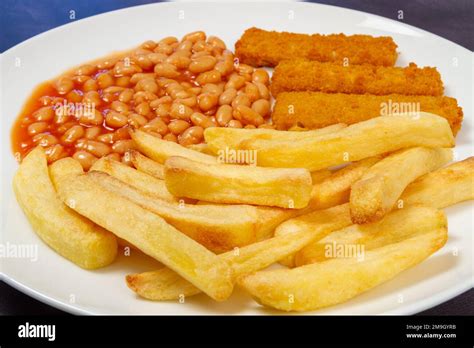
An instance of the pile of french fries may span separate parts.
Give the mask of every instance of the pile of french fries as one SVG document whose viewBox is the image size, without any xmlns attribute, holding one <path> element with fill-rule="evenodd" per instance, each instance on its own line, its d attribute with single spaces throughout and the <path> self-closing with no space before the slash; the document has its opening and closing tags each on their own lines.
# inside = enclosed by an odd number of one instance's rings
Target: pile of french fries
<svg viewBox="0 0 474 348">
<path fill-rule="evenodd" d="M 73 158 L 64 158 L 48 167 L 44 151 L 39 147 L 30 152 L 20 166 L 13 183 L 17 198 L 37 234 L 53 249 L 79 266 L 88 269 L 104 267 L 113 262 L 121 244 L 126 243 L 161 262 L 166 267 L 125 277 L 128 287 L 141 297 L 152 300 L 177 300 L 203 292 L 217 301 L 227 300 L 237 284 L 262 305 L 285 311 L 310 311 L 344 302 L 391 279 L 401 272 L 420 263 L 441 248 L 448 239 L 446 215 L 439 209 L 474 198 L 474 157 L 451 164 L 454 138 L 446 119 L 432 114 L 422 113 L 415 115 L 383 116 L 348 126 L 340 124 L 317 130 L 303 132 L 262 129 L 209 128 L 205 130 L 206 147 L 189 148 L 157 138 L 139 130 L 131 131 L 136 149 L 126 153 L 134 167 L 102 157 L 86 174 Z M 227 151 L 256 151 L 256 163 L 236 163 L 221 155 Z M 360 251 L 354 255 L 340 254 L 335 250 L 350 250 L 351 246 Z M 266 270 L 269 265 L 282 264 L 278 269 Z"/>
</svg>

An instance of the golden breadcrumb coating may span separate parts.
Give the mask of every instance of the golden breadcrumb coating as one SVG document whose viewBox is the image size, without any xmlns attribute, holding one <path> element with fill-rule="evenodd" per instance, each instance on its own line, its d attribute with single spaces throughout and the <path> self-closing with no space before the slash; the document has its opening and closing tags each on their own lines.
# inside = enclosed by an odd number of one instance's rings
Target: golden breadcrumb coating
<svg viewBox="0 0 474 348">
<path fill-rule="evenodd" d="M 367 65 L 352 65 L 346 66 L 333 63 L 323 63 L 301 59 L 287 60 L 280 62 L 275 69 L 272 77 L 271 92 L 276 97 L 280 92 L 291 91 L 316 91 L 328 93 L 368 94 L 381 95 L 393 94 L 416 95 L 430 95 L 437 96 L 443 94 L 444 87 L 439 73 L 436 68 L 429 67 L 419 68 L 415 63 L 410 63 L 408 67 L 387 67 Z"/>
<path fill-rule="evenodd" d="M 387 115 L 392 113 L 413 112 L 419 111 L 433 113 L 443 117 L 449 122 L 454 135 L 459 131 L 463 117 L 462 108 L 458 106 L 456 99 L 444 96 L 412 96 L 393 94 L 382 96 L 355 94 L 346 94 L 338 93 L 330 94 L 315 92 L 285 92 L 278 94 L 272 115 L 273 122 L 279 130 L 285 130 L 297 126 L 312 129 L 322 128 L 332 124 L 341 123 L 352 124 L 382 115 Z"/>
<path fill-rule="evenodd" d="M 236 42 L 235 49 L 236 55 L 242 63 L 254 66 L 275 66 L 283 59 L 304 58 L 325 62 L 333 62 L 355 64 L 369 64 L 387 66 L 393 66 L 397 58 L 396 45 L 391 37 L 375 37 L 367 35 L 354 35 L 348 36 L 341 34 L 322 35 L 318 34 L 309 35 L 284 32 L 267 31 L 257 28 L 251 28 L 246 30 L 240 39 Z"/>
</svg>

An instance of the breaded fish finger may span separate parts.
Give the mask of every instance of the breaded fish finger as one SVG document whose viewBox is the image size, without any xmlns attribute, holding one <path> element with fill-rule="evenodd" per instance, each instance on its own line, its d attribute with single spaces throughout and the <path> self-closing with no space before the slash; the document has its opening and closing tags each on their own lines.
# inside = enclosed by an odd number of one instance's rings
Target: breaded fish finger
<svg viewBox="0 0 474 348">
<path fill-rule="evenodd" d="M 352 124 L 383 115 L 398 113 L 423 111 L 439 115 L 448 120 L 454 135 L 459 131 L 463 118 L 463 112 L 456 99 L 444 96 L 411 96 L 392 94 L 383 96 L 335 93 L 305 92 L 281 92 L 277 97 L 272 116 L 273 122 L 279 130 L 287 130 L 294 126 L 303 127 L 309 129 L 316 129 L 339 123 Z"/>
<path fill-rule="evenodd" d="M 325 62 L 346 62 L 350 64 L 369 64 L 387 66 L 393 66 L 397 58 L 396 45 L 391 37 L 375 37 L 367 35 L 355 35 L 347 36 L 343 34 L 335 34 L 327 35 L 315 34 L 311 35 L 282 32 L 268 31 L 256 28 L 251 28 L 246 30 L 235 46 L 236 50 L 236 55 L 242 63 L 254 66 L 276 66 L 282 59 L 305 58 Z"/>
<path fill-rule="evenodd" d="M 386 67 L 366 65 L 351 65 L 347 66 L 333 63 L 324 63 L 302 59 L 295 60 L 287 60 L 280 62 L 273 72 L 271 90 L 273 96 L 277 96 L 280 92 L 291 91 L 316 91 L 328 93 L 368 94 L 381 95 L 395 94 L 414 95 L 429 95 L 438 96 L 443 94 L 443 84 L 439 73 L 436 68 L 428 67 L 420 68 L 412 62 L 406 67 Z"/>
</svg>

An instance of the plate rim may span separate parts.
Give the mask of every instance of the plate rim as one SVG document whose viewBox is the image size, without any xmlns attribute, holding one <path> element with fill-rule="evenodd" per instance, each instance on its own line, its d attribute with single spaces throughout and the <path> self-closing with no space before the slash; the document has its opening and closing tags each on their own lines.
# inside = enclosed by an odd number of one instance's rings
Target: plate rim
<svg viewBox="0 0 474 348">
<path fill-rule="evenodd" d="M 1 61 L 17 49 L 34 41 L 62 30 L 67 26 L 71 27 L 89 21 L 97 20 L 96 17 L 109 15 L 134 9 L 149 7 L 173 7 L 178 5 L 185 6 L 188 4 L 201 4 L 218 3 L 219 5 L 244 4 L 248 4 L 246 2 L 238 1 L 219 2 L 215 1 L 208 1 L 178 2 L 164 2 L 130 6 L 123 8 L 96 14 L 88 17 L 83 18 L 55 27 L 31 37 L 9 48 L 1 53 Z M 0 273 L 0 279 L 10 286 L 26 295 L 55 308 L 71 314 L 80 315 L 122 315 L 125 313 L 100 313 L 84 309 L 49 296 L 16 280 L 11 274 L 7 274 L 3 269 Z M 382 312 L 378 315 L 411 315 L 428 309 L 450 300 L 474 287 L 474 278 L 472 279 L 467 279 L 453 287 L 444 290 L 411 305 L 400 313 L 397 309 Z M 452 45 L 456 45 L 458 49 L 462 49 L 463 53 L 470 54 L 474 59 L 474 52 L 463 46 L 439 35 L 412 25 L 379 15 L 354 9 L 334 5 L 317 3 L 282 1 L 271 1 L 265 2 L 267 5 L 276 4 L 290 4 L 296 7 L 329 7 L 337 11 L 346 11 L 358 13 L 360 15 L 370 16 L 393 22 L 397 24 L 436 38 Z M 335 315 L 333 314 L 320 314 L 316 310 L 308 315 Z M 139 314 L 131 313 L 130 315 L 154 315 L 152 314 Z M 11 147 L 11 142 L 9 142 L 8 147 Z M 189 314 L 177 314 L 180 315 L 191 315 Z M 353 314 L 341 314 L 344 315 L 355 315 Z M 204 315 L 213 315 L 210 313 Z"/>
</svg>

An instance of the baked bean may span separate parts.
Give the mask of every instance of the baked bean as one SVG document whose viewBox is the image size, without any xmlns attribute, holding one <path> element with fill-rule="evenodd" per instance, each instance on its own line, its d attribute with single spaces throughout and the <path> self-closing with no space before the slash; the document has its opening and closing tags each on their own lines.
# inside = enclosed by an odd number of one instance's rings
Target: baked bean
<svg viewBox="0 0 474 348">
<path fill-rule="evenodd" d="M 169 104 L 173 101 L 171 97 L 169 96 L 164 96 L 160 98 L 158 98 L 150 102 L 150 106 L 152 109 L 156 109 L 159 105 L 164 104 Z"/>
<path fill-rule="evenodd" d="M 124 127 L 117 129 L 114 133 L 113 139 L 114 141 L 130 139 L 130 135 L 128 126 L 124 126 Z"/>
<path fill-rule="evenodd" d="M 263 83 L 259 82 L 254 82 L 254 83 L 257 87 L 259 90 L 260 98 L 266 99 L 270 99 L 270 94 L 268 88 Z"/>
<path fill-rule="evenodd" d="M 203 128 L 207 128 L 211 127 L 216 126 L 216 123 L 211 120 L 211 118 L 201 113 L 197 112 L 196 112 L 191 115 L 190 119 L 193 124 L 197 126 L 201 126 Z"/>
<path fill-rule="evenodd" d="M 95 156 L 99 157 L 99 158 L 104 156 L 108 154 L 112 151 L 110 147 L 106 144 L 99 141 L 91 140 L 86 140 L 84 144 L 84 150 L 85 150 L 89 152 Z"/>
<path fill-rule="evenodd" d="M 154 63 L 149 59 L 147 55 L 143 54 L 142 55 L 138 55 L 134 60 L 139 67 L 146 70 L 151 68 L 156 63 Z"/>
<path fill-rule="evenodd" d="M 196 95 L 200 94 L 202 90 L 202 89 L 203 88 L 195 86 L 197 87 L 194 87 L 190 88 L 189 87 L 188 92 L 193 94 Z"/>
<path fill-rule="evenodd" d="M 53 135 L 45 133 L 41 133 L 36 135 L 32 138 L 33 142 L 33 143 L 37 144 L 43 147 L 46 147 L 57 144 L 58 143 L 58 139 Z"/>
<path fill-rule="evenodd" d="M 226 48 L 226 46 L 224 42 L 219 38 L 215 36 L 211 36 L 207 39 L 207 43 L 211 45 L 212 47 L 222 49 L 220 50 L 225 50 Z"/>
<path fill-rule="evenodd" d="M 183 104 L 177 103 L 173 103 L 172 105 L 169 113 L 172 118 L 188 120 L 192 114 L 193 113 L 193 109 Z"/>
<path fill-rule="evenodd" d="M 120 76 L 115 79 L 115 85 L 119 86 L 124 88 L 129 87 L 130 83 L 130 76 Z"/>
<path fill-rule="evenodd" d="M 106 88 L 113 85 L 114 83 L 114 78 L 108 73 L 102 73 L 98 75 L 96 80 L 99 87 L 102 89 Z"/>
<path fill-rule="evenodd" d="M 220 72 L 222 76 L 226 76 L 231 73 L 234 69 L 233 61 L 231 58 L 230 60 L 226 59 L 222 61 L 217 62 L 214 69 Z"/>
<path fill-rule="evenodd" d="M 232 114 L 233 110 L 231 106 L 229 105 L 223 105 L 218 108 L 216 115 L 216 117 L 217 123 L 221 126 L 226 126 L 232 119 Z"/>
<path fill-rule="evenodd" d="M 140 47 L 148 50 L 153 50 L 157 45 L 157 43 L 151 40 L 148 40 L 143 43 L 142 44 Z"/>
<path fill-rule="evenodd" d="M 264 123 L 264 120 L 262 116 L 249 107 L 244 105 L 239 105 L 234 109 L 233 114 L 234 118 L 235 118 L 243 123 L 247 124 L 251 124 L 255 126 L 258 126 Z"/>
<path fill-rule="evenodd" d="M 177 72 L 177 67 L 172 64 L 168 63 L 159 63 L 155 65 L 154 71 L 157 75 L 161 77 L 174 78 L 178 77 L 180 75 L 178 71 Z"/>
<path fill-rule="evenodd" d="M 245 93 L 249 98 L 251 102 L 253 102 L 259 99 L 260 96 L 258 87 L 255 84 L 247 82 L 245 88 Z"/>
<path fill-rule="evenodd" d="M 183 104 L 192 108 L 196 106 L 197 104 L 197 100 L 196 96 L 192 95 L 192 96 L 186 98 L 180 99 L 179 98 L 175 99 L 175 102 Z"/>
<path fill-rule="evenodd" d="M 246 81 L 244 77 L 237 75 L 231 75 L 228 81 L 225 86 L 225 89 L 232 88 L 238 90 L 244 86 Z"/>
<path fill-rule="evenodd" d="M 189 65 L 189 70 L 194 73 L 202 73 L 213 69 L 217 61 L 215 57 L 209 55 L 205 55 L 192 60 L 190 64 Z"/>
<path fill-rule="evenodd" d="M 178 140 L 180 144 L 184 146 L 192 144 L 196 144 L 201 142 L 203 138 L 203 133 L 204 131 L 202 127 L 198 126 L 192 126 L 184 131 L 180 136 Z"/>
<path fill-rule="evenodd" d="M 74 83 L 72 79 L 68 77 L 62 77 L 57 80 L 55 85 L 56 89 L 59 94 L 66 94 L 70 92 L 74 87 Z"/>
<path fill-rule="evenodd" d="M 239 64 L 237 68 L 237 70 L 241 75 L 248 74 L 252 74 L 254 72 L 254 68 L 246 64 Z"/>
<path fill-rule="evenodd" d="M 116 86 L 111 86 L 106 88 L 101 92 L 106 93 L 118 93 L 124 90 L 125 89 L 124 87 Z"/>
<path fill-rule="evenodd" d="M 147 57 L 153 64 L 162 63 L 166 60 L 168 56 L 166 54 L 160 53 L 151 53 L 147 55 Z"/>
<path fill-rule="evenodd" d="M 193 43 L 194 43 L 200 40 L 206 40 L 206 34 L 202 31 L 197 31 L 186 34 L 182 39 L 182 41 L 189 41 Z"/>
<path fill-rule="evenodd" d="M 118 99 L 119 101 L 123 103 L 127 103 L 131 101 L 133 97 L 134 93 L 135 92 L 131 89 L 125 89 L 119 94 Z"/>
<path fill-rule="evenodd" d="M 155 132 L 161 135 L 168 133 L 168 127 L 164 121 L 159 117 L 156 117 L 145 125 L 144 125 L 142 130 Z"/>
<path fill-rule="evenodd" d="M 114 140 L 114 133 L 104 133 L 106 134 L 101 134 L 97 136 L 96 140 L 107 144 L 113 144 Z"/>
<path fill-rule="evenodd" d="M 201 89 L 202 93 L 208 93 L 212 94 L 219 95 L 223 92 L 223 86 L 217 85 L 219 84 L 208 83 L 208 84 L 203 85 Z"/>
<path fill-rule="evenodd" d="M 135 107 L 135 112 L 139 114 L 144 116 L 149 114 L 151 110 L 151 109 L 148 102 L 142 102 L 136 106 Z"/>
<path fill-rule="evenodd" d="M 176 89 L 177 90 L 173 90 L 171 94 L 173 98 L 178 99 L 183 99 L 187 98 L 191 96 L 188 92 L 183 89 L 182 90 Z"/>
<path fill-rule="evenodd" d="M 86 151 L 81 150 L 74 153 L 72 157 L 79 162 L 85 171 L 89 170 L 92 166 L 97 160 L 97 158 L 93 155 Z"/>
<path fill-rule="evenodd" d="M 145 117 L 141 115 L 136 113 L 131 113 L 133 114 L 128 115 L 128 124 L 133 127 L 136 128 L 138 128 L 145 125 L 148 121 L 149 120 Z"/>
<path fill-rule="evenodd" d="M 209 51 L 205 46 L 203 47 L 199 47 L 199 50 L 196 50 L 196 45 L 197 45 L 196 43 L 193 47 L 193 53 L 190 58 L 193 60 L 194 60 L 201 57 L 205 56 L 209 56 Z"/>
<path fill-rule="evenodd" d="M 55 114 L 55 113 L 52 107 L 48 106 L 44 107 L 42 107 L 33 113 L 33 118 L 38 121 L 49 121 L 53 119 Z"/>
<path fill-rule="evenodd" d="M 99 88 L 97 81 L 93 79 L 88 79 L 90 80 L 85 81 L 82 87 L 84 92 L 95 91 Z"/>
<path fill-rule="evenodd" d="M 88 105 L 89 106 L 95 105 L 93 106 L 96 107 L 100 106 L 102 101 L 101 101 L 99 93 L 97 91 L 93 90 L 94 91 L 89 91 L 84 94 L 83 99 L 83 103 Z"/>
<path fill-rule="evenodd" d="M 89 76 L 93 74 L 96 70 L 96 67 L 92 65 L 88 64 L 86 64 L 81 66 L 75 71 L 75 75 L 85 75 Z"/>
<path fill-rule="evenodd" d="M 140 91 L 147 91 L 153 93 L 157 93 L 159 88 L 158 85 L 153 78 L 145 78 L 147 79 L 143 79 L 139 80 L 135 87 L 135 90 Z"/>
<path fill-rule="evenodd" d="M 79 119 L 80 122 L 87 125 L 93 125 L 97 126 L 102 124 L 103 120 L 103 116 L 100 111 L 96 110 L 93 111 L 95 112 L 92 112 L 84 113 Z"/>
<path fill-rule="evenodd" d="M 79 125 L 75 125 L 68 129 L 64 134 L 61 139 L 63 143 L 70 144 L 74 143 L 75 142 L 79 139 L 83 137 L 85 132 L 83 127 Z"/>
<path fill-rule="evenodd" d="M 70 115 L 64 112 L 60 112 L 59 109 L 57 109 L 54 118 L 54 123 L 58 125 L 64 124 L 66 121 L 70 119 Z M 76 110 L 77 114 L 80 115 L 80 109 Z"/>
<path fill-rule="evenodd" d="M 256 129 L 256 126 L 255 126 L 251 124 L 248 124 L 244 126 L 244 129 Z"/>
<path fill-rule="evenodd" d="M 192 48 L 193 44 L 193 42 L 189 40 L 182 40 L 181 44 L 180 42 L 176 50 L 177 51 L 185 51 L 191 53 Z"/>
<path fill-rule="evenodd" d="M 129 111 L 129 107 L 128 104 L 126 104 L 120 101 L 116 100 L 117 101 L 113 101 L 110 106 L 111 109 L 118 112 L 125 112 Z"/>
<path fill-rule="evenodd" d="M 242 128 L 243 126 L 241 122 L 237 120 L 232 120 L 228 122 L 226 126 L 230 128 Z"/>
<path fill-rule="evenodd" d="M 143 102 L 146 102 L 154 100 L 158 98 L 156 94 L 146 91 L 139 91 L 135 93 L 133 97 L 134 101 L 135 104 L 139 104 Z"/>
<path fill-rule="evenodd" d="M 104 102 L 109 103 L 111 103 L 117 99 L 117 98 L 116 94 L 110 93 L 103 93 L 101 98 Z"/>
<path fill-rule="evenodd" d="M 198 104 L 200 109 L 203 111 L 207 111 L 211 109 L 217 105 L 218 101 L 218 96 L 214 94 L 207 93 L 203 93 L 197 97 Z"/>
<path fill-rule="evenodd" d="M 102 61 L 97 64 L 97 68 L 100 70 L 110 69 L 111 68 L 115 65 L 118 60 L 117 58 L 109 58 Z"/>
<path fill-rule="evenodd" d="M 236 98 L 237 94 L 237 90 L 234 88 L 228 88 L 220 95 L 219 100 L 219 105 L 228 105 L 232 103 L 232 101 Z"/>
<path fill-rule="evenodd" d="M 67 156 L 67 152 L 66 154 L 62 145 L 58 144 L 57 144 L 45 149 L 45 153 L 47 158 L 48 163 L 52 163 L 62 158 Z"/>
<path fill-rule="evenodd" d="M 48 123 L 43 121 L 41 122 L 37 122 L 33 123 L 28 126 L 27 131 L 28 135 L 33 136 L 37 134 L 42 133 L 48 128 Z"/>
<path fill-rule="evenodd" d="M 243 93 L 244 94 L 240 94 L 235 97 L 231 104 L 234 109 L 240 105 L 243 105 L 249 107 L 251 106 L 251 101 L 247 94 Z"/>
<path fill-rule="evenodd" d="M 171 141 L 176 143 L 178 140 L 176 136 L 172 133 L 169 133 L 165 135 L 164 134 L 163 139 L 167 141 Z"/>
<path fill-rule="evenodd" d="M 265 99 L 259 99 L 254 102 L 253 102 L 251 107 L 252 109 L 263 117 L 265 117 L 269 116 L 271 106 L 269 101 Z"/>
<path fill-rule="evenodd" d="M 175 37 L 171 36 L 167 37 L 166 37 L 162 39 L 157 43 L 160 43 L 170 45 L 174 43 L 177 43 L 178 41 L 179 40 Z"/>
<path fill-rule="evenodd" d="M 190 124 L 187 122 L 183 120 L 179 120 L 175 119 L 177 120 L 172 120 L 168 125 L 169 130 L 174 134 L 177 135 L 181 134 L 185 130 L 190 127 Z"/>
<path fill-rule="evenodd" d="M 182 54 L 178 52 L 171 55 L 166 59 L 166 63 L 173 64 L 176 68 L 181 69 L 186 69 L 191 63 L 191 59 L 185 55 Z"/>
<path fill-rule="evenodd" d="M 122 155 L 126 152 L 134 148 L 134 144 L 133 140 L 119 140 L 112 145 L 112 150 L 117 153 Z"/>
<path fill-rule="evenodd" d="M 121 161 L 121 157 L 119 153 L 111 153 L 107 155 L 106 154 L 105 158 L 116 161 Z"/>
<path fill-rule="evenodd" d="M 101 132 L 101 128 L 97 126 L 93 126 L 93 127 L 86 128 L 85 133 L 85 138 L 88 139 L 95 139 Z"/>
<path fill-rule="evenodd" d="M 119 128 L 124 126 L 128 123 L 128 119 L 125 115 L 118 112 L 112 111 L 110 111 L 106 116 L 105 123 L 106 121 L 107 126 L 114 128 Z"/>
<path fill-rule="evenodd" d="M 120 61 L 116 63 L 113 70 L 114 76 L 118 77 L 123 76 L 130 76 L 138 72 L 141 72 L 142 70 L 140 67 L 130 62 L 130 58 L 126 57 L 129 59 L 126 61 Z"/>
<path fill-rule="evenodd" d="M 221 82 L 221 74 L 219 71 L 215 70 L 211 70 L 206 72 L 200 73 L 196 79 L 196 81 L 200 86 L 204 85 L 208 83 L 216 83 Z"/>
<path fill-rule="evenodd" d="M 265 70 L 261 69 L 257 69 L 253 72 L 252 77 L 252 82 L 256 83 L 257 82 L 265 84 L 263 85 L 268 85 L 269 81 L 269 76 L 267 72 Z"/>
<path fill-rule="evenodd" d="M 155 112 L 156 116 L 163 117 L 169 116 L 171 109 L 171 104 L 160 104 L 155 110 Z"/>
<path fill-rule="evenodd" d="M 73 77 L 72 78 L 73 82 L 80 84 L 82 84 L 88 80 L 91 79 L 90 76 L 84 75 L 78 75 Z"/>
<path fill-rule="evenodd" d="M 145 79 L 154 79 L 155 76 L 154 73 L 134 73 L 130 78 L 130 83 L 135 84 L 137 84 L 140 80 Z"/>
</svg>

